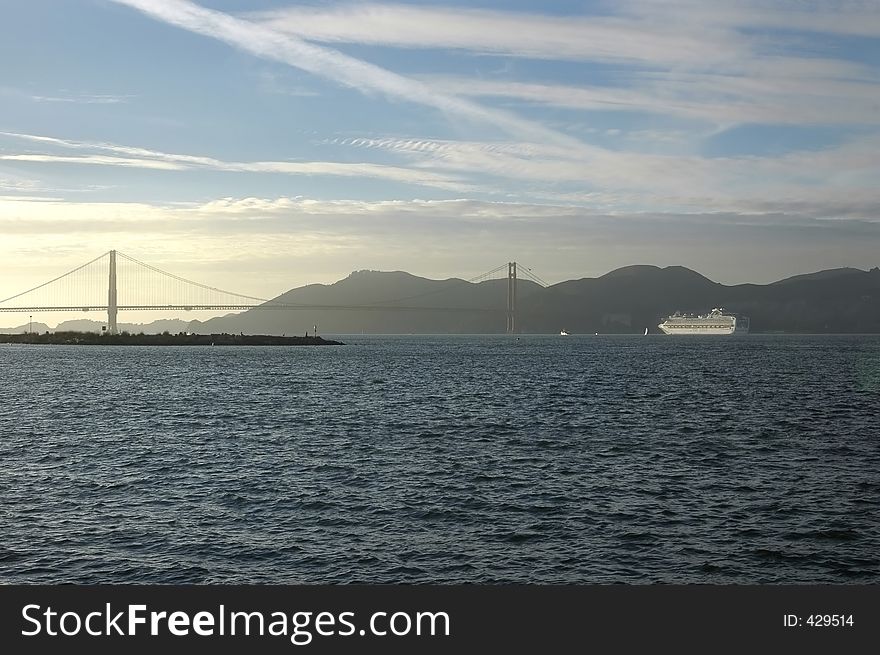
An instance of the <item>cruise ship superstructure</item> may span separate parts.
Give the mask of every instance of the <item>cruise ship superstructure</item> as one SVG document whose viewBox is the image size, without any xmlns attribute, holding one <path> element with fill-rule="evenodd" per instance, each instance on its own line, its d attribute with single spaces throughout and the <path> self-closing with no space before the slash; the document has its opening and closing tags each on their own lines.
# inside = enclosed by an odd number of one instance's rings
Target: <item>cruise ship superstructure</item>
<svg viewBox="0 0 880 655">
<path fill-rule="evenodd" d="M 716 308 L 704 315 L 690 315 L 677 312 L 664 320 L 658 327 L 666 334 L 696 335 L 700 334 L 711 335 L 727 335 L 748 333 L 749 327 L 749 318 L 735 313 L 727 312 L 722 308 Z"/>
</svg>

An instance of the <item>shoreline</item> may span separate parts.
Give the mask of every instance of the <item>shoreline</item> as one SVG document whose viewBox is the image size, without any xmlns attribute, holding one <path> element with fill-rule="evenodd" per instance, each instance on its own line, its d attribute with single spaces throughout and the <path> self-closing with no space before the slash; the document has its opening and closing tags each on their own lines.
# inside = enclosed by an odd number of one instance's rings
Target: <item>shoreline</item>
<svg viewBox="0 0 880 655">
<path fill-rule="evenodd" d="M 289 337 L 285 336 L 230 334 L 226 333 L 214 334 L 133 334 L 124 333 L 115 335 L 83 332 L 58 332 L 39 334 L 34 333 L 14 334 L 0 334 L 0 344 L 118 346 L 301 346 L 344 345 L 341 341 L 327 340 L 317 336 Z"/>
</svg>

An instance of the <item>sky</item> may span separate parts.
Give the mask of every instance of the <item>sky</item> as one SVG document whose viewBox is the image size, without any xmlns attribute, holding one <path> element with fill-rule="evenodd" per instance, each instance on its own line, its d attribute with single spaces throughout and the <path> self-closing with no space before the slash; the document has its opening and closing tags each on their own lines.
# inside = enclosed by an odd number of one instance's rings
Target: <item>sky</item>
<svg viewBox="0 0 880 655">
<path fill-rule="evenodd" d="M 685 265 L 723 284 L 765 283 L 800 273 L 845 266 L 867 269 L 880 264 L 880 7 L 874 0 L 714 0 L 314 2 L 283 0 L 31 0 L 0 4 L 0 299 L 25 290 L 114 249 L 193 280 L 264 299 L 308 283 L 331 283 L 358 269 L 403 270 L 430 278 L 471 278 L 511 260 L 528 267 L 548 282 L 596 276 L 628 264 Z M 0 313 L 0 325 L 20 325 L 22 316 Z"/>
</svg>

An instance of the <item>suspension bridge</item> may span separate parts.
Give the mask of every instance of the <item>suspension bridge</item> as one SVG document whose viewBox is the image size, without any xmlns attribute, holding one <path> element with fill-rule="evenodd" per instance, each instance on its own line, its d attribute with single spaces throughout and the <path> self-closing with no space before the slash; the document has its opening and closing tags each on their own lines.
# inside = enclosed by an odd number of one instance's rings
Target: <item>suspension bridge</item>
<svg viewBox="0 0 880 655">
<path fill-rule="evenodd" d="M 439 292 L 434 291 L 397 299 L 358 305 L 332 305 L 289 303 L 227 291 L 187 279 L 156 267 L 116 250 L 111 250 L 82 265 L 39 285 L 0 301 L 0 312 L 34 313 L 39 312 L 107 312 L 107 332 L 118 334 L 118 311 L 189 311 L 303 310 L 433 311 L 450 312 L 506 312 L 508 334 L 517 332 L 517 278 L 518 270 L 528 279 L 544 287 L 549 286 L 527 267 L 518 268 L 516 262 L 508 262 L 462 283 L 477 283 L 490 279 L 507 269 L 507 309 L 450 307 L 400 304 Z"/>
</svg>

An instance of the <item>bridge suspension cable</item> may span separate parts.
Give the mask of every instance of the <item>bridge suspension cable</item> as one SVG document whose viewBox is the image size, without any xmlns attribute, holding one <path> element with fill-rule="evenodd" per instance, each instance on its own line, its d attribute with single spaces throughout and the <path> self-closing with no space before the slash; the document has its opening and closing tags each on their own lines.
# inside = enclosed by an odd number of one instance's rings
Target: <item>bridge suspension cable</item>
<svg viewBox="0 0 880 655">
<path fill-rule="evenodd" d="M 530 268 L 520 264 L 517 269 L 520 273 L 534 282 L 545 288 L 551 286 L 533 272 Z"/>
<path fill-rule="evenodd" d="M 110 252 L 106 252 L 90 261 L 55 278 L 27 290 L 14 295 L 0 301 L 0 305 L 21 297 L 38 291 L 45 288 L 54 283 L 74 275 L 100 261 L 109 257 Z"/>
<path fill-rule="evenodd" d="M 127 302 L 120 301 L 120 307 L 144 305 L 161 305 L 166 304 L 200 306 L 214 305 L 227 306 L 249 305 L 270 302 L 266 299 L 229 291 L 197 282 L 158 268 L 121 252 L 117 252 L 121 265 L 119 275 L 121 285 L 119 291 Z"/>
</svg>

